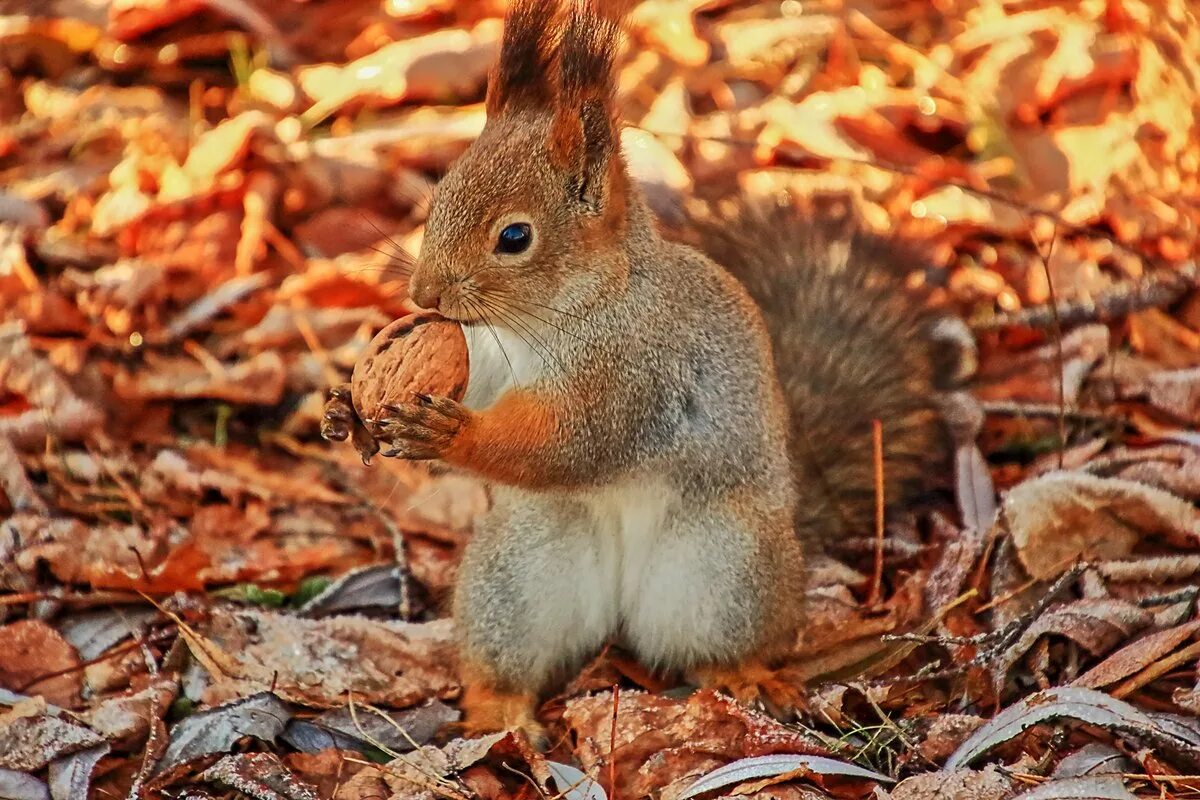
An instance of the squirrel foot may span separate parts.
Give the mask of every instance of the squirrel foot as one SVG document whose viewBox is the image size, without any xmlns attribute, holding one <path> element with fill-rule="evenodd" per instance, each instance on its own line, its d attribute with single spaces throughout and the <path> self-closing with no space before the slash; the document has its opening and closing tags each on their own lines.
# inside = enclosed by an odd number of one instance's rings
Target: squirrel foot
<svg viewBox="0 0 1200 800">
<path fill-rule="evenodd" d="M 370 458 L 378 452 L 379 445 L 375 438 L 370 434 L 358 416 L 353 404 L 350 385 L 346 384 L 331 389 L 324 410 L 320 431 L 323 438 L 330 441 L 344 441 L 349 437 L 365 464 L 369 464 Z"/>
<path fill-rule="evenodd" d="M 525 692 L 503 692 L 485 685 L 471 684 L 466 687 L 460 706 L 466 715 L 460 727 L 466 736 L 476 736 L 506 730 L 515 730 L 525 735 L 531 746 L 540 751 L 548 749 L 549 741 L 545 728 L 536 720 L 535 713 L 537 699 L 534 694 Z"/>
<path fill-rule="evenodd" d="M 744 705 L 764 711 L 779 720 L 786 720 L 793 717 L 805 708 L 801 681 L 789 675 L 787 669 L 772 669 L 760 660 L 751 659 L 732 667 L 718 666 L 703 667 L 692 670 L 688 676 L 691 681 L 705 688 L 713 688 L 725 692 Z"/>
</svg>

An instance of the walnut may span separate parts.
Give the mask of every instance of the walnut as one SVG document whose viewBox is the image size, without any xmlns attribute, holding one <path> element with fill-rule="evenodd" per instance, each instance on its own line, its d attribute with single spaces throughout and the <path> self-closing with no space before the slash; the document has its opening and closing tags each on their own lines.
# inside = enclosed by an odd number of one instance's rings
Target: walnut
<svg viewBox="0 0 1200 800">
<path fill-rule="evenodd" d="M 355 410 L 362 421 L 381 418 L 381 405 L 411 403 L 416 395 L 444 396 L 460 401 L 465 392 L 469 375 L 469 359 L 465 336 L 460 324 L 431 313 L 408 315 L 391 323 L 377 334 L 357 361 L 352 375 L 351 390 Z"/>
</svg>

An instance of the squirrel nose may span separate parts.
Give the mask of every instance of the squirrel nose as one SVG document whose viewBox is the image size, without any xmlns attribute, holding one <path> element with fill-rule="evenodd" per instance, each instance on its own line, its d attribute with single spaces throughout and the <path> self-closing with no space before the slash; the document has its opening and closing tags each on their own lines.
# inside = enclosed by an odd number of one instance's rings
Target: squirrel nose
<svg viewBox="0 0 1200 800">
<path fill-rule="evenodd" d="M 436 282 L 425 280 L 418 280 L 415 275 L 409 286 L 410 297 L 420 307 L 426 309 L 436 309 L 440 303 L 442 288 Z"/>
</svg>

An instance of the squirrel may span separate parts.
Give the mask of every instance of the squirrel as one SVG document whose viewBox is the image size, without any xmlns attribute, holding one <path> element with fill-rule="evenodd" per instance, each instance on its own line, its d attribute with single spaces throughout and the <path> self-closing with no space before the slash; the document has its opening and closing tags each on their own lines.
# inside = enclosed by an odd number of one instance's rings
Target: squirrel
<svg viewBox="0 0 1200 800">
<path fill-rule="evenodd" d="M 464 325 L 471 371 L 463 400 L 418 396 L 365 423 L 391 456 L 442 461 L 486 479 L 493 498 L 465 550 L 452 603 L 461 651 L 465 724 L 471 733 L 516 728 L 544 743 L 535 710 L 542 694 L 613 638 L 650 666 L 783 712 L 800 706 L 800 688 L 779 666 L 803 626 L 804 539 L 870 532 L 875 504 L 872 420 L 881 420 L 889 502 L 909 499 L 948 452 L 936 413 L 940 371 L 935 319 L 902 290 L 895 251 L 863 235 L 843 237 L 781 205 L 741 202 L 730 214 L 691 215 L 684 240 L 665 235 L 622 158 L 614 72 L 621 23 L 592 0 L 515 0 L 506 17 L 499 59 L 488 80 L 485 127 L 438 184 L 408 288 L 413 302 Z"/>
</svg>

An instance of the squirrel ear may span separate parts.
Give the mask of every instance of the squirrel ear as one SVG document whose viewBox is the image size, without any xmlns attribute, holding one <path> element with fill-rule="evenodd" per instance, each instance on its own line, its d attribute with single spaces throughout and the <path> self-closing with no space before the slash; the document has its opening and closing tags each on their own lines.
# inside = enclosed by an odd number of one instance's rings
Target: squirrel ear
<svg viewBox="0 0 1200 800">
<path fill-rule="evenodd" d="M 559 0 L 514 0 L 506 15 L 499 59 L 489 76 L 486 103 L 487 115 L 492 116 L 514 105 L 547 108 L 553 103 L 554 89 L 552 72 L 555 46 L 554 33 L 560 13 Z"/>
<path fill-rule="evenodd" d="M 619 35 L 618 22 L 596 12 L 587 3 L 577 2 L 572 7 L 564 25 L 558 52 L 559 68 L 559 90 L 555 105 L 555 113 L 549 136 L 550 152 L 559 166 L 571 175 L 573 193 L 588 210 L 595 213 L 602 209 L 614 189 L 613 180 L 619 177 L 619 127 L 615 106 L 614 62 Z"/>
</svg>

